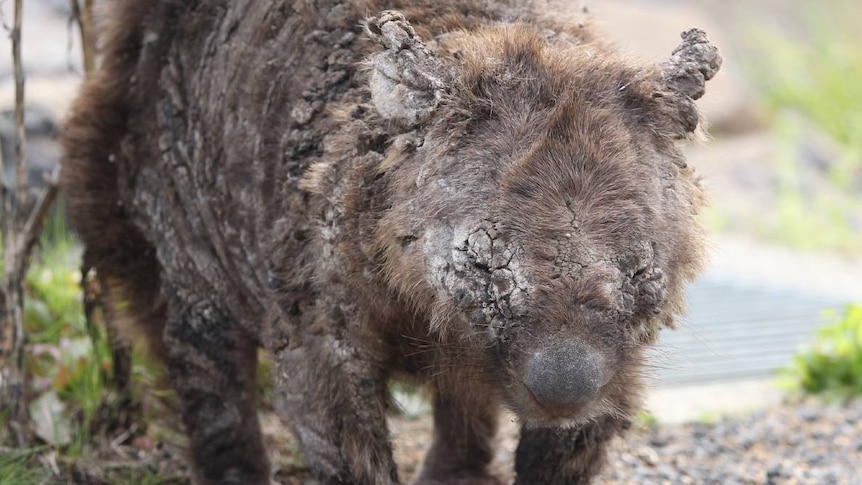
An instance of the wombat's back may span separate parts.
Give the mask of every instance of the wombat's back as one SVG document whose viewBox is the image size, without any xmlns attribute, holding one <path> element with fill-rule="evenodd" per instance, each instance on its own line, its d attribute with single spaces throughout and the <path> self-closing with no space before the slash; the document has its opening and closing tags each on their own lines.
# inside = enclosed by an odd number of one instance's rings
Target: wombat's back
<svg viewBox="0 0 862 485">
<path fill-rule="evenodd" d="M 346 89 L 358 58 L 350 34 L 360 19 L 344 1 L 317 6 L 330 14 L 325 20 L 281 2 L 204 2 L 195 9 L 179 1 L 124 0 L 113 7 L 101 39 L 104 50 L 100 68 L 83 86 L 64 129 L 61 186 L 67 199 L 69 215 L 84 244 L 86 264 L 95 268 L 114 298 L 129 304 L 125 313 L 135 320 L 160 320 L 160 279 L 174 281 L 177 286 L 214 286 L 206 293 L 221 296 L 227 310 L 257 320 L 263 307 L 259 299 L 265 277 L 267 245 L 276 215 L 292 214 L 298 225 L 303 218 L 303 201 L 292 193 L 300 175 L 319 150 L 328 122 L 322 112 L 326 102 Z"/>
<path fill-rule="evenodd" d="M 84 84 L 63 132 L 64 155 L 61 182 L 71 220 L 85 245 L 87 262 L 127 304 L 127 315 L 145 319 L 158 307 L 159 277 L 182 286 L 209 287 L 207 294 L 216 294 L 227 310 L 251 322 L 260 321 L 264 305 L 259 296 L 264 293 L 273 229 L 278 224 L 280 234 L 304 232 L 311 223 L 306 198 L 296 191 L 304 171 L 324 153 L 325 136 L 336 129 L 330 106 L 355 106 L 367 101 L 365 92 L 357 87 L 356 72 L 368 43 L 357 34 L 363 16 L 387 7 L 403 7 L 426 36 L 520 13 L 504 2 L 417 2 L 347 1 L 297 2 L 207 1 L 194 8 L 181 1 L 125 0 L 114 6 L 101 39 L 104 49 L 100 69 Z"/>
</svg>

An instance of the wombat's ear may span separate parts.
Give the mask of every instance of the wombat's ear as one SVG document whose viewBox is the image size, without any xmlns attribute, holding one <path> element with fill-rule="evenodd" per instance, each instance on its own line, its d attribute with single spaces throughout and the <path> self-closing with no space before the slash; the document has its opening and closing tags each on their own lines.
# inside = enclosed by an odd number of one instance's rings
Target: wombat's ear
<svg viewBox="0 0 862 485">
<path fill-rule="evenodd" d="M 366 62 L 371 71 L 369 87 L 373 103 L 381 116 L 385 119 L 395 120 L 410 126 L 421 123 L 430 117 L 450 83 L 451 75 L 447 67 L 428 49 L 402 14 L 396 11 L 384 11 L 378 16 L 370 18 L 364 24 L 367 35 L 386 49 L 369 56 Z"/>
<path fill-rule="evenodd" d="M 658 80 L 651 95 L 664 115 L 668 115 L 675 125 L 673 129 L 680 138 L 686 133 L 696 131 L 699 119 L 695 101 L 705 94 L 705 82 L 714 77 L 723 62 L 716 47 L 711 44 L 702 30 L 691 29 L 681 34 L 682 42 L 673 52 L 671 57 L 659 64 Z"/>
</svg>

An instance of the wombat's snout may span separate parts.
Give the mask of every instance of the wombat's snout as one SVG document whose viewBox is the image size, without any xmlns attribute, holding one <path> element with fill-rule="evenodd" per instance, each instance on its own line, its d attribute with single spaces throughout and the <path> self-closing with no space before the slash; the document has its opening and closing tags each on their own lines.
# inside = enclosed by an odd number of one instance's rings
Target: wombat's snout
<svg viewBox="0 0 862 485">
<path fill-rule="evenodd" d="M 603 383 L 603 358 L 598 352 L 580 343 L 563 343 L 536 353 L 528 360 L 525 383 L 539 405 L 546 411 L 557 416 L 564 416 L 576 412 L 597 394 Z"/>
</svg>

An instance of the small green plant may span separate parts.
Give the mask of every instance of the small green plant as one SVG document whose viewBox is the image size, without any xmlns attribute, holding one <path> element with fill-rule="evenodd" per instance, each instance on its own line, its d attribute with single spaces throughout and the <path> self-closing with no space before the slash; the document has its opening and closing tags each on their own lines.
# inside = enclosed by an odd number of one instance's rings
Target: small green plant
<svg viewBox="0 0 862 485">
<path fill-rule="evenodd" d="M 658 418 L 648 410 L 640 410 L 634 417 L 633 423 L 636 430 L 642 432 L 646 432 L 656 428 L 659 424 Z"/>
<path fill-rule="evenodd" d="M 6 453 L 0 453 L 0 485 L 33 485 L 45 483 L 47 473 L 36 467 L 31 464 L 32 457 L 40 451 L 40 447 L 34 449 L 13 451 Z"/>
<path fill-rule="evenodd" d="M 25 287 L 26 295 L 24 323 L 30 342 L 26 368 L 31 377 L 33 400 L 31 410 L 37 433 L 46 442 L 57 445 L 72 445 L 66 451 L 75 454 L 84 452 L 94 426 L 95 417 L 107 396 L 105 379 L 111 362 L 111 353 L 104 330 L 100 325 L 88 326 L 83 313 L 79 268 L 80 252 L 66 227 L 64 219 L 59 215 L 51 219 L 41 240 L 42 250 L 27 275 Z"/>
<path fill-rule="evenodd" d="M 88 326 L 84 316 L 79 266 L 81 257 L 79 248 L 72 237 L 59 210 L 48 220 L 40 242 L 41 249 L 36 253 L 25 280 L 24 327 L 29 339 L 25 359 L 25 371 L 29 377 L 30 411 L 33 428 L 43 442 L 62 447 L 65 454 L 79 455 L 85 453 L 103 424 L 98 417 L 111 399 L 109 383 L 111 364 L 111 351 L 104 327 L 99 323 Z"/>
<path fill-rule="evenodd" d="M 710 425 L 718 423 L 723 417 L 721 413 L 717 411 L 709 411 L 700 414 L 697 418 L 698 423 L 706 425 Z"/>
<path fill-rule="evenodd" d="M 842 316 L 818 331 L 817 337 L 811 347 L 795 356 L 791 367 L 783 373 L 784 384 L 791 389 L 805 393 L 842 398 L 862 397 L 862 305 L 849 305 Z"/>
</svg>

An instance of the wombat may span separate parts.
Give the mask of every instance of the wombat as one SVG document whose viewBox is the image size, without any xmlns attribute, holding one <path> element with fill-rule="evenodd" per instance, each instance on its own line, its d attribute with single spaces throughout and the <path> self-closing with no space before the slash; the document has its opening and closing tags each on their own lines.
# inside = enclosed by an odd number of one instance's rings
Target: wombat
<svg viewBox="0 0 862 485">
<path fill-rule="evenodd" d="M 586 484 L 602 465 L 608 440 L 626 428 L 639 403 L 645 350 L 683 309 L 683 290 L 701 266 L 704 238 L 696 216 L 704 198 L 697 178 L 675 145 L 698 129 L 699 116 L 694 103 L 722 62 L 703 32 L 692 28 L 666 62 L 648 65 L 625 59 L 578 15 L 562 15 L 543 2 L 480 0 L 295 0 L 122 0 L 115 3 L 101 37 L 101 68 L 85 82 L 63 130 L 62 187 L 72 222 L 85 246 L 85 264 L 95 268 L 115 316 L 143 331 L 179 396 L 196 483 L 265 484 L 271 475 L 256 412 L 256 360 L 260 346 L 272 354 L 279 412 L 294 432 L 317 479 L 324 484 L 398 484 L 386 422 L 391 378 L 426 383 L 434 408 L 434 441 L 413 484 L 499 484 L 488 468 L 499 408 L 508 407 L 523 426 L 514 464 L 517 484 Z"/>
</svg>

